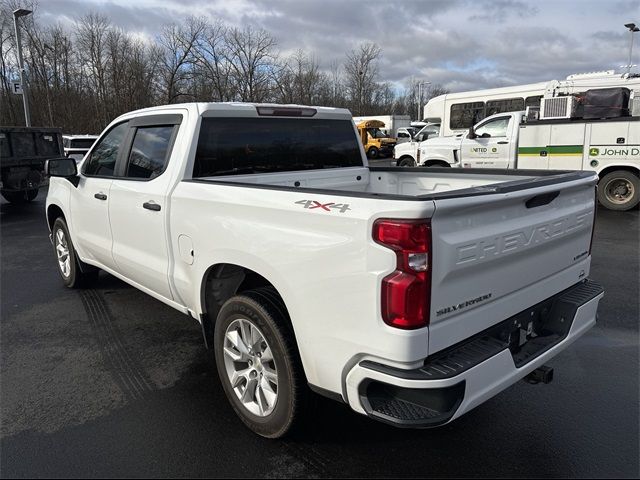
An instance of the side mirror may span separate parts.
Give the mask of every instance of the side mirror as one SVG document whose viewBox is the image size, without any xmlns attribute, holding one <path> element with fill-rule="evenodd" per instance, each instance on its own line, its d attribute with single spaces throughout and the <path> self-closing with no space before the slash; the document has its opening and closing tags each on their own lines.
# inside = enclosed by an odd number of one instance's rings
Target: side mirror
<svg viewBox="0 0 640 480">
<path fill-rule="evenodd" d="M 472 139 L 476 139 L 477 137 L 477 135 L 474 130 L 473 126 L 471 126 L 468 133 L 467 138 Z"/>
<path fill-rule="evenodd" d="M 60 177 L 67 178 L 77 176 L 77 166 L 76 162 L 73 158 L 65 157 L 46 160 L 45 165 L 45 175 L 53 177 Z"/>
<path fill-rule="evenodd" d="M 424 134 L 423 133 L 416 135 L 414 138 L 416 142 L 422 142 L 424 139 Z"/>
<path fill-rule="evenodd" d="M 46 175 L 50 177 L 59 177 L 67 179 L 76 186 L 78 178 L 77 165 L 75 159 L 67 157 L 63 157 L 61 158 L 57 158 L 46 160 L 44 170 Z"/>
</svg>

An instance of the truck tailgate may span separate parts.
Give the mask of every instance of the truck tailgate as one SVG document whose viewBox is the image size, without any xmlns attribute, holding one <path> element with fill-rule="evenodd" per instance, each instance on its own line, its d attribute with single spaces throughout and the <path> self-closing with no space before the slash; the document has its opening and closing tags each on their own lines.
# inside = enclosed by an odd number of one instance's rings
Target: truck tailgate
<svg viewBox="0 0 640 480">
<path fill-rule="evenodd" d="M 595 210 L 595 187 L 597 176 L 577 172 L 569 174 L 564 173 L 488 187 L 484 193 L 469 191 L 467 195 L 435 200 L 435 212 L 432 218 L 432 283 L 429 350 L 430 354 L 477 333 L 561 291 L 585 278 L 589 274 L 590 247 Z"/>
</svg>

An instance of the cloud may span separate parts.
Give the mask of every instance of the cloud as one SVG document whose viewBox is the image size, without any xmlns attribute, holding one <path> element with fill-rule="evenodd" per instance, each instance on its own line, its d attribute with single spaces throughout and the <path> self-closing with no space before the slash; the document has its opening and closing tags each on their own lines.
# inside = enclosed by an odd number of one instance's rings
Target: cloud
<svg viewBox="0 0 640 480">
<path fill-rule="evenodd" d="M 49 0 L 40 5 L 38 12 L 41 21 L 72 26 L 75 19 L 91 10 L 107 14 L 114 24 L 128 31 L 142 33 L 145 38 L 153 39 L 164 24 L 181 20 L 190 14 L 211 20 L 220 19 L 233 26 L 250 25 L 268 30 L 276 39 L 283 56 L 302 48 L 314 56 L 324 69 L 334 62 L 343 63 L 346 53 L 364 42 L 374 42 L 383 48 L 379 68 L 380 81 L 388 81 L 397 86 L 405 84 L 413 77 L 441 84 L 453 91 L 562 79 L 573 73 L 617 68 L 627 62 L 628 40 L 623 24 L 632 21 L 639 23 L 637 1 L 568 0 L 564 1 L 539 0 L 535 2 L 498 0 L 452 0 L 412 1 L 394 0 L 359 2 L 340 0 L 307 1 L 302 0 L 191 0 Z"/>
</svg>

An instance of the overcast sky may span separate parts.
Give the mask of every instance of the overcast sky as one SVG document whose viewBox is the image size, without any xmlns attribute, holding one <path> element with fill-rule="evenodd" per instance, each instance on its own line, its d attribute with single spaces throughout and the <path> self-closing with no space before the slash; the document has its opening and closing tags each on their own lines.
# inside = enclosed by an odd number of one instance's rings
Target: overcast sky
<svg viewBox="0 0 640 480">
<path fill-rule="evenodd" d="M 342 62 L 346 52 L 367 41 L 377 43 L 382 49 L 379 80 L 392 82 L 399 87 L 412 77 L 442 84 L 452 92 L 565 78 L 568 74 L 598 70 L 617 69 L 628 62 L 629 34 L 623 25 L 629 22 L 640 24 L 640 0 L 513 0 L 270 0 L 39 0 L 38 16 L 41 22 L 72 24 L 77 17 L 93 10 L 109 16 L 114 24 L 128 31 L 137 32 L 152 41 L 162 25 L 192 14 L 212 19 L 221 18 L 231 25 L 241 26 L 249 24 L 266 29 L 277 39 L 279 49 L 285 54 L 301 48 L 313 54 L 324 68 L 334 60 Z M 636 41 L 634 63 L 640 64 L 640 36 Z"/>
</svg>

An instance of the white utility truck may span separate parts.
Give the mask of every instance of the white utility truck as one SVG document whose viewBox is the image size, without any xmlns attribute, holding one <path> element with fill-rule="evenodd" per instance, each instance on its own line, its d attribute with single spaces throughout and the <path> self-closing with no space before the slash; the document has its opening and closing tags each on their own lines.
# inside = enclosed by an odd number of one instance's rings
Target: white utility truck
<svg viewBox="0 0 640 480">
<path fill-rule="evenodd" d="M 52 178 L 45 208 L 60 275 L 69 288 L 88 284 L 102 269 L 201 322 L 205 344 L 213 349 L 224 392 L 243 423 L 265 437 L 282 437 L 299 417 L 310 389 L 346 403 L 355 411 L 394 425 L 421 427 L 442 425 L 457 418 L 520 379 L 550 382 L 551 370 L 543 365 L 592 327 L 603 289 L 589 279 L 597 175 L 592 172 L 490 172 L 485 170 L 370 168 L 349 111 L 335 108 L 241 104 L 192 103 L 144 109 L 118 117 L 105 130 L 78 167 L 71 158 L 50 160 L 45 169 Z"/>
<path fill-rule="evenodd" d="M 471 127 L 487 117 L 499 113 L 519 111 L 531 106 L 539 106 L 542 97 L 549 97 L 571 95 L 582 93 L 588 90 L 608 88 L 627 88 L 631 90 L 640 90 L 640 75 L 627 73 L 621 74 L 611 70 L 607 71 L 568 75 L 565 80 L 555 80 L 532 84 L 511 86 L 473 91 L 450 93 L 431 98 L 425 106 L 423 112 L 425 120 L 434 123 L 438 123 L 442 125 L 440 136 L 452 136 L 463 133 Z"/>
<path fill-rule="evenodd" d="M 568 96 L 547 98 L 543 99 L 541 109 L 530 109 L 528 117 L 524 112 L 501 113 L 489 117 L 475 125 L 468 133 L 454 137 L 431 138 L 420 143 L 419 150 L 421 165 L 431 166 L 438 162 L 465 168 L 572 170 L 594 171 L 599 177 L 598 199 L 602 205 L 612 210 L 628 210 L 636 206 L 640 200 L 640 116 L 629 115 L 630 93 L 627 89 L 603 89 L 589 91 L 582 97 Z"/>
<path fill-rule="evenodd" d="M 438 137 L 440 132 L 441 125 L 428 123 L 406 141 L 397 143 L 393 150 L 393 159 L 391 163 L 392 166 L 412 167 L 417 166 L 420 160 L 420 144 L 430 138 Z M 450 166 L 448 162 L 444 161 L 433 161 L 426 166 L 435 166 L 446 167 Z"/>
</svg>

